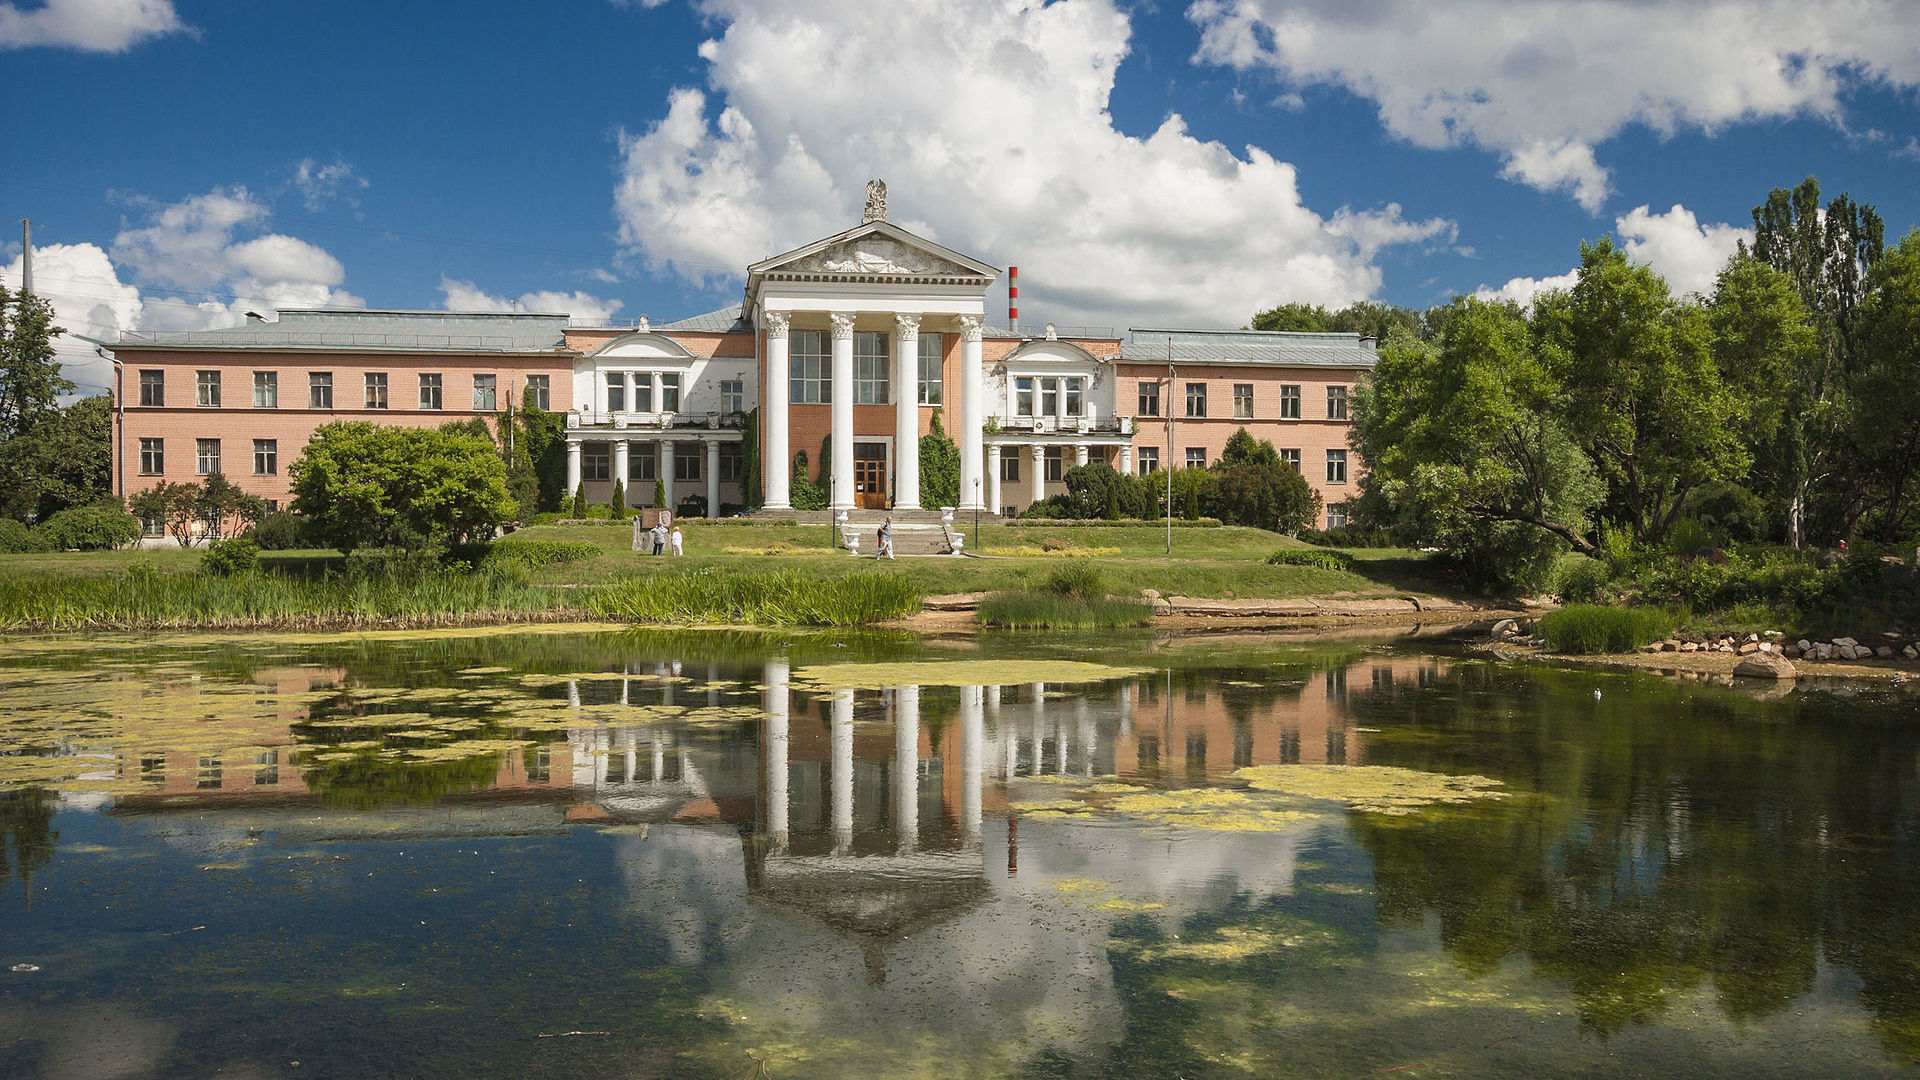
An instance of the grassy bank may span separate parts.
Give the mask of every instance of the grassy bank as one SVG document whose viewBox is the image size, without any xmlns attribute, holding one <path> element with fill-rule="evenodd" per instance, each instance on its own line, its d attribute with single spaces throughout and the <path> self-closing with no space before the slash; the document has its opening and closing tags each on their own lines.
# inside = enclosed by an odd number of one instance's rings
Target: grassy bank
<svg viewBox="0 0 1920 1080">
<path fill-rule="evenodd" d="M 584 603 L 595 616 L 624 622 L 654 624 L 722 624 L 768 626 L 858 626 L 900 618 L 921 610 L 922 593 L 907 578 L 862 572 L 820 582 L 790 569 L 760 572 L 726 571 L 706 567 L 626 577 L 588 594 Z"/>
</svg>

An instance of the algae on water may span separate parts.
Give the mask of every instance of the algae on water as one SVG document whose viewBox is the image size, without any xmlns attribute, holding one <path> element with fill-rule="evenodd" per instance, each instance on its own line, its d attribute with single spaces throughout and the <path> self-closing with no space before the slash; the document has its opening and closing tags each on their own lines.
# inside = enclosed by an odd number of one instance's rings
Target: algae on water
<svg viewBox="0 0 1920 1080">
<path fill-rule="evenodd" d="M 901 686 L 997 686 L 1042 683 L 1093 683 L 1145 674 L 1145 669 L 1069 660 L 953 660 L 943 661 L 837 664 L 795 669 L 791 682 L 802 687 L 821 690 L 878 689 Z"/>
</svg>

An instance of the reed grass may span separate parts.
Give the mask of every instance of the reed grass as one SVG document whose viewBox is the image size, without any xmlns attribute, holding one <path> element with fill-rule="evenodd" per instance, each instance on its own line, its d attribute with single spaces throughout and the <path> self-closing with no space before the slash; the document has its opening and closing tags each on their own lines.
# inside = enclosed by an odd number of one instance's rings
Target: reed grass
<svg viewBox="0 0 1920 1080">
<path fill-rule="evenodd" d="M 720 624 L 774 626 L 855 626 L 904 617 L 921 609 L 922 591 L 905 577 L 872 573 L 854 573 L 830 579 L 810 578 L 792 570 L 753 572 L 704 567 L 682 573 L 666 572 L 629 576 L 593 593 L 585 600 L 591 612 L 600 617 L 633 623 L 666 624 Z"/>
<path fill-rule="evenodd" d="M 1013 629 L 1113 629 L 1145 625 L 1151 621 L 1153 611 L 1147 604 L 1132 600 L 1109 598 L 1087 599 L 1050 589 L 1038 591 L 1028 590 L 997 593 L 982 600 L 976 612 L 976 620 L 986 626 Z"/>
<path fill-rule="evenodd" d="M 1623 653 L 1665 638 L 1673 632 L 1678 618 L 1672 613 L 1660 608 L 1571 605 L 1541 617 L 1537 625 L 1538 632 L 1551 651 L 1568 654 Z"/>
</svg>

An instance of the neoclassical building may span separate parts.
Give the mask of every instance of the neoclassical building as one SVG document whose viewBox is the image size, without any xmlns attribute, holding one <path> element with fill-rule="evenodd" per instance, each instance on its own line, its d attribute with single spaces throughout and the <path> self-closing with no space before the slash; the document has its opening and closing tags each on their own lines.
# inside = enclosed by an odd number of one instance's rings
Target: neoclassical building
<svg viewBox="0 0 1920 1080">
<path fill-rule="evenodd" d="M 1008 515 L 1063 489 L 1065 470 L 1094 461 L 1138 473 L 1211 463 L 1240 427 L 1272 443 L 1321 491 L 1335 525 L 1361 467 L 1347 449 L 1347 399 L 1354 381 L 1374 364 L 1374 342 L 1356 335 L 1212 330 L 1001 327 L 990 322 L 986 296 L 1003 271 L 888 222 L 883 187 L 875 184 L 860 225 L 748 266 L 740 304 L 664 325 L 576 326 L 558 314 L 300 310 L 214 332 L 125 334 L 113 351 L 124 370 L 124 415 L 115 448 L 119 491 L 218 472 L 276 505 L 289 497 L 286 470 L 319 424 L 345 419 L 425 426 L 496 413 L 521 399 L 566 415 L 567 487 L 604 503 L 622 480 L 629 506 L 647 505 L 657 484 L 681 513 L 729 514 L 757 501 L 773 513 L 792 509 L 791 474 L 826 475 L 831 509 L 922 511 L 919 438 L 933 429 L 935 413 L 960 450 L 959 509 Z"/>
</svg>

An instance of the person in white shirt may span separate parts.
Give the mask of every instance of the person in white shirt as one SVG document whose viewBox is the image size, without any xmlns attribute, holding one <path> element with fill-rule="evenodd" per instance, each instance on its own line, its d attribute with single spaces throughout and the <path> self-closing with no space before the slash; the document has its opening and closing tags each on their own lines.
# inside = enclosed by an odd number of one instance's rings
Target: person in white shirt
<svg viewBox="0 0 1920 1080">
<path fill-rule="evenodd" d="M 878 531 L 876 539 L 876 558 L 894 559 L 893 541 L 894 533 L 890 515 L 888 516 Z"/>
<path fill-rule="evenodd" d="M 684 554 L 683 547 L 683 537 L 681 531 L 677 525 L 672 530 L 670 536 L 670 547 L 672 556 L 680 556 Z"/>
</svg>

